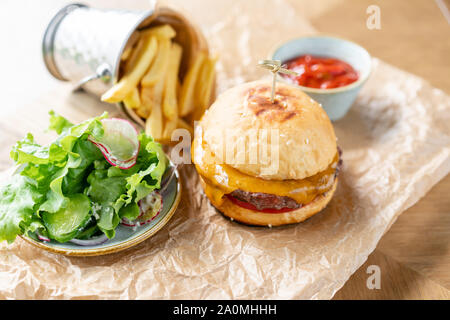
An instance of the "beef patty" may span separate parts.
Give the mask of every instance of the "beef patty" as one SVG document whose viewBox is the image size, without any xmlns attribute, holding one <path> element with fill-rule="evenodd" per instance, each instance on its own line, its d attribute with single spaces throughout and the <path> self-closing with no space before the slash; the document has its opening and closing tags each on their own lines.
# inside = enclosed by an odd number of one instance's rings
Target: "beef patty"
<svg viewBox="0 0 450 320">
<path fill-rule="evenodd" d="M 250 192 L 238 189 L 230 193 L 230 196 L 234 197 L 242 201 L 248 202 L 254 206 L 259 210 L 270 209 L 280 209 L 284 208 L 297 209 L 302 207 L 302 205 L 291 198 L 286 196 L 279 196 L 272 194 L 263 193 L 257 192 Z M 339 160 L 335 170 L 335 174 L 334 178 L 336 178 L 338 175 L 342 165 L 342 157 L 341 159 L 342 151 L 338 146 Z"/>
</svg>

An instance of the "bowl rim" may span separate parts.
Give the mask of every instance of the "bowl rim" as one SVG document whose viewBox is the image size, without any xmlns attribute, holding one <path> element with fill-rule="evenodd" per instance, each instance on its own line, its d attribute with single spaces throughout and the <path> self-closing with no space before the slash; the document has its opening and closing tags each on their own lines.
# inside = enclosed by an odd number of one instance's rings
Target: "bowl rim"
<svg viewBox="0 0 450 320">
<path fill-rule="evenodd" d="M 372 72 L 372 57 L 367 49 L 355 42 L 342 37 L 337 36 L 325 33 L 319 33 L 303 36 L 298 36 L 285 40 L 279 42 L 273 46 L 269 53 L 269 59 L 273 59 L 273 57 L 278 50 L 287 44 L 299 40 L 315 38 L 327 38 L 341 41 L 350 43 L 358 47 L 364 51 L 368 55 L 369 59 L 368 71 L 364 77 L 360 77 L 357 81 L 341 87 L 328 89 L 312 88 L 300 85 L 287 80 L 283 77 L 278 77 L 283 80 L 283 81 L 300 88 L 306 92 L 322 94 L 330 94 L 348 91 L 360 86 L 368 79 Z"/>
</svg>

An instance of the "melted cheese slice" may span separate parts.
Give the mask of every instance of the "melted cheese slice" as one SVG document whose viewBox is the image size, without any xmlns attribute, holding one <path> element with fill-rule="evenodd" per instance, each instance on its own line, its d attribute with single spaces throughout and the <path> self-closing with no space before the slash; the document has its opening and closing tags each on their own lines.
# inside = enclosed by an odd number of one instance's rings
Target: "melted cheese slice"
<svg viewBox="0 0 450 320">
<path fill-rule="evenodd" d="M 322 194 L 331 189 L 334 182 L 336 168 L 339 157 L 338 152 L 327 169 L 312 176 L 301 180 L 267 180 L 247 175 L 225 164 L 218 164 L 216 159 L 203 139 L 194 139 L 192 151 L 192 157 L 197 170 L 200 175 L 206 184 L 205 191 L 208 197 L 214 200 L 220 205 L 223 201 L 223 196 L 239 189 L 250 192 L 258 192 L 290 197 L 300 204 L 306 204 L 312 201 L 318 195 Z"/>
</svg>

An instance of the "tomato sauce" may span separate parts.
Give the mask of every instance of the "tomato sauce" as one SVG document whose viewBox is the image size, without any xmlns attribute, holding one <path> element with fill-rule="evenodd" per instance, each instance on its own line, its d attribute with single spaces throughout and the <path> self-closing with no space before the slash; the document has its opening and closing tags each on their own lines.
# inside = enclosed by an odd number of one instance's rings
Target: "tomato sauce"
<svg viewBox="0 0 450 320">
<path fill-rule="evenodd" d="M 323 57 L 308 55 L 303 55 L 285 62 L 286 68 L 299 73 L 299 76 L 287 75 L 283 75 L 284 77 L 289 78 L 295 83 L 302 86 L 313 88 L 328 89 L 342 87 L 350 84 L 358 80 L 359 76 L 357 71 L 349 64 L 341 60 L 335 58 Z"/>
</svg>

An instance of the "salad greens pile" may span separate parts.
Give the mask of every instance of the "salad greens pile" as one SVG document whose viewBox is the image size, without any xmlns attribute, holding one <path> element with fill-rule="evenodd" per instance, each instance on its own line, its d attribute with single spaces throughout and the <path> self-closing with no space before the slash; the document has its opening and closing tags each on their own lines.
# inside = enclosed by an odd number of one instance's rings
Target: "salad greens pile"
<svg viewBox="0 0 450 320">
<path fill-rule="evenodd" d="M 105 129 L 101 121 L 107 118 L 107 113 L 76 125 L 50 111 L 50 129 L 55 131 L 59 135 L 55 141 L 47 146 L 42 146 L 35 142 L 33 136 L 29 134 L 12 148 L 11 157 L 19 167 L 4 186 L 0 187 L 0 242 L 4 240 L 12 243 L 18 235 L 36 232 L 45 237 L 60 242 L 66 242 L 72 239 L 87 239 L 103 233 L 110 239 L 115 236 L 115 230 L 122 219 L 134 220 L 141 214 L 138 202 L 160 186 L 162 176 L 169 162 L 160 145 L 143 132 L 138 135 L 139 149 L 134 166 L 128 169 L 121 169 L 107 161 L 99 148 L 91 140 L 98 141 L 105 140 Z"/>
</svg>

